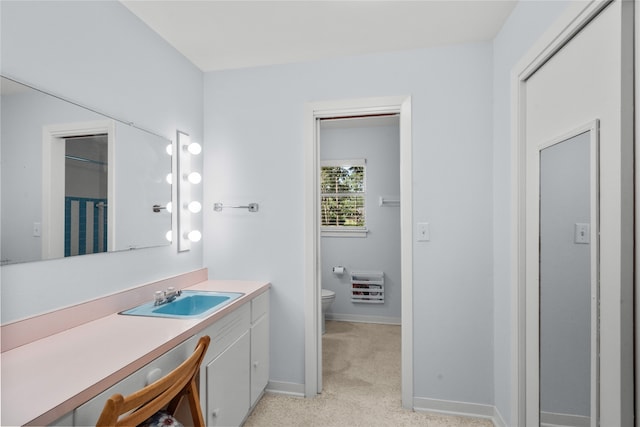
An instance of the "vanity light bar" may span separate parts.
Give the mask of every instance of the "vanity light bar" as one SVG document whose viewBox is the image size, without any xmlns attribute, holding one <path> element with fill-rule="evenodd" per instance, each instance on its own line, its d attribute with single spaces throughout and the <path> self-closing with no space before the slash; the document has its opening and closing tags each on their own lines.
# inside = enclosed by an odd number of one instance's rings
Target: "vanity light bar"
<svg viewBox="0 0 640 427">
<path fill-rule="evenodd" d="M 179 208 L 177 213 L 178 233 L 178 251 L 181 252 L 190 250 L 191 242 L 197 242 L 201 240 L 202 236 L 200 231 L 192 228 L 192 215 L 201 211 L 202 207 L 200 202 L 192 199 L 192 185 L 196 185 L 200 183 L 202 179 L 201 174 L 192 170 L 192 156 L 200 154 L 202 150 L 200 144 L 191 141 L 189 135 L 181 131 L 177 131 L 177 147 L 176 151 L 177 157 L 177 176 L 181 178 L 177 184 L 177 199 Z"/>
</svg>

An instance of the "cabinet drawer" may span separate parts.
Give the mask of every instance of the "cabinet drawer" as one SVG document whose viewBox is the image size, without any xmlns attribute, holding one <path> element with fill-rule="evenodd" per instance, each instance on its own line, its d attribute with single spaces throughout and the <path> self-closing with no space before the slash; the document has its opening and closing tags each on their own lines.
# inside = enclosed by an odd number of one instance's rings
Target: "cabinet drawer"
<svg viewBox="0 0 640 427">
<path fill-rule="evenodd" d="M 172 371 L 174 369 L 191 355 L 195 347 L 196 339 L 192 337 L 156 359 L 79 407 L 74 412 L 74 426 L 86 426 L 95 425 L 107 399 L 114 394 L 119 393 L 125 396 L 134 392 L 142 388 Z"/>
<path fill-rule="evenodd" d="M 209 335 L 211 339 L 211 343 L 205 357 L 204 363 L 213 360 L 229 346 L 233 343 L 244 333 L 250 328 L 250 312 L 251 308 L 249 302 L 245 304 L 222 318 L 204 330 L 200 335 Z"/>
<path fill-rule="evenodd" d="M 254 323 L 260 318 L 268 312 L 269 306 L 269 292 L 267 291 L 255 298 L 251 302 L 251 323 Z"/>
</svg>

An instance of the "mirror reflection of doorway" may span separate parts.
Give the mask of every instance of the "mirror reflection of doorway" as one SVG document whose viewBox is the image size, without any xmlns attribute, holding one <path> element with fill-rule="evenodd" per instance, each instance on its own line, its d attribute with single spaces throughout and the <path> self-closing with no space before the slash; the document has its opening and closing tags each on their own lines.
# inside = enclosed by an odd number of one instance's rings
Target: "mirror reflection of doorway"
<svg viewBox="0 0 640 427">
<path fill-rule="evenodd" d="M 65 139 L 65 197 L 64 240 L 64 257 L 103 252 L 107 252 L 107 239 L 108 173 L 108 134 L 97 134 L 70 137 Z"/>
<path fill-rule="evenodd" d="M 108 199 L 107 203 L 100 205 L 105 212 L 109 233 L 103 232 L 102 238 L 106 240 L 106 250 L 86 251 L 86 239 L 83 243 L 81 253 L 79 245 L 77 256 L 84 253 L 107 252 L 114 249 L 114 231 L 115 159 L 114 146 L 115 124 L 113 120 L 55 124 L 43 127 L 42 168 L 42 259 L 62 258 L 73 253 L 71 249 L 65 256 L 65 239 L 67 216 L 65 205 L 67 195 L 72 196 Z M 77 180 L 71 175 L 67 175 L 67 169 L 77 169 L 82 164 L 86 170 L 80 174 L 80 180 L 87 181 L 81 185 L 91 182 L 106 182 L 101 190 L 94 190 L 89 193 L 84 191 L 73 194 L 79 189 L 74 186 L 69 189 L 74 193 L 67 194 L 67 183 Z M 107 170 L 105 174 L 93 176 L 87 172 L 88 168 Z M 67 144 L 71 148 L 67 154 Z M 100 137 L 94 140 L 95 135 Z M 106 184 L 106 194 L 104 188 Z M 88 217 L 93 218 L 92 214 Z"/>
</svg>

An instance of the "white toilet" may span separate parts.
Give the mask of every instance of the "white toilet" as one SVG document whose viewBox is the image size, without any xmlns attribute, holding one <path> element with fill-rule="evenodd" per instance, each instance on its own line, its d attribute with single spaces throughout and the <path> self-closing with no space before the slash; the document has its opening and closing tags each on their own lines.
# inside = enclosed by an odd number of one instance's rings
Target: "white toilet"
<svg viewBox="0 0 640 427">
<path fill-rule="evenodd" d="M 326 311 L 331 305 L 335 298 L 335 292 L 327 289 L 322 289 L 322 334 L 326 333 L 325 332 L 325 315 Z"/>
</svg>

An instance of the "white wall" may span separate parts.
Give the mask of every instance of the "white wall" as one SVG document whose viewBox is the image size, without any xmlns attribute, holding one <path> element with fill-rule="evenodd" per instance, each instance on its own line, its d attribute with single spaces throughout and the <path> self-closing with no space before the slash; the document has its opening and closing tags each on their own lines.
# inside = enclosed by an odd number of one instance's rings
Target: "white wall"
<svg viewBox="0 0 640 427">
<path fill-rule="evenodd" d="M 109 114 L 135 123 L 173 140 L 177 129 L 181 129 L 197 140 L 202 140 L 203 75 L 200 71 L 116 1 L 101 2 L 4 2 L 0 3 L 1 74 L 16 78 Z M 44 312 L 202 267 L 201 245 L 195 244 L 191 252 L 178 254 L 175 245 L 122 253 L 88 255 L 66 259 L 1 267 L 2 289 L 2 323 Z"/>
<path fill-rule="evenodd" d="M 560 1 L 520 1 L 493 42 L 493 171 L 493 236 L 494 318 L 494 359 L 495 405 L 507 425 L 511 425 L 511 375 L 512 371 L 511 332 L 517 321 L 511 317 L 511 291 L 515 285 L 511 283 L 510 259 L 511 255 L 511 136 L 510 122 L 511 96 L 510 90 L 512 69 L 520 59 L 543 33 L 560 15 L 570 2 Z"/>
<path fill-rule="evenodd" d="M 271 381 L 304 383 L 303 182 L 303 115 L 305 102 L 377 96 L 412 95 L 413 120 L 414 221 L 431 222 L 432 241 L 427 243 L 414 243 L 414 354 L 415 396 L 487 404 L 493 403 L 492 181 L 492 59 L 490 42 L 458 46 L 241 70 L 214 72 L 205 74 L 205 207 L 217 202 L 260 202 L 260 213 L 205 210 L 205 265 L 213 278 L 265 279 L 272 281 L 271 352 Z"/>
<path fill-rule="evenodd" d="M 400 207 L 380 207 L 378 201 L 380 196 L 400 197 L 400 143 L 399 118 L 394 118 L 395 123 L 387 123 L 389 119 L 372 118 L 323 123 L 320 132 L 320 160 L 366 159 L 366 226 L 369 231 L 364 238 L 352 237 L 321 237 L 321 263 L 322 287 L 336 292 L 336 298 L 327 311 L 329 318 L 392 322 L 399 323 L 401 315 L 400 232 Z M 352 303 L 351 298 L 350 272 L 363 271 L 384 271 L 385 300 L 383 304 Z M 348 270 L 343 276 L 332 273 L 332 266 L 343 266 Z"/>
</svg>

